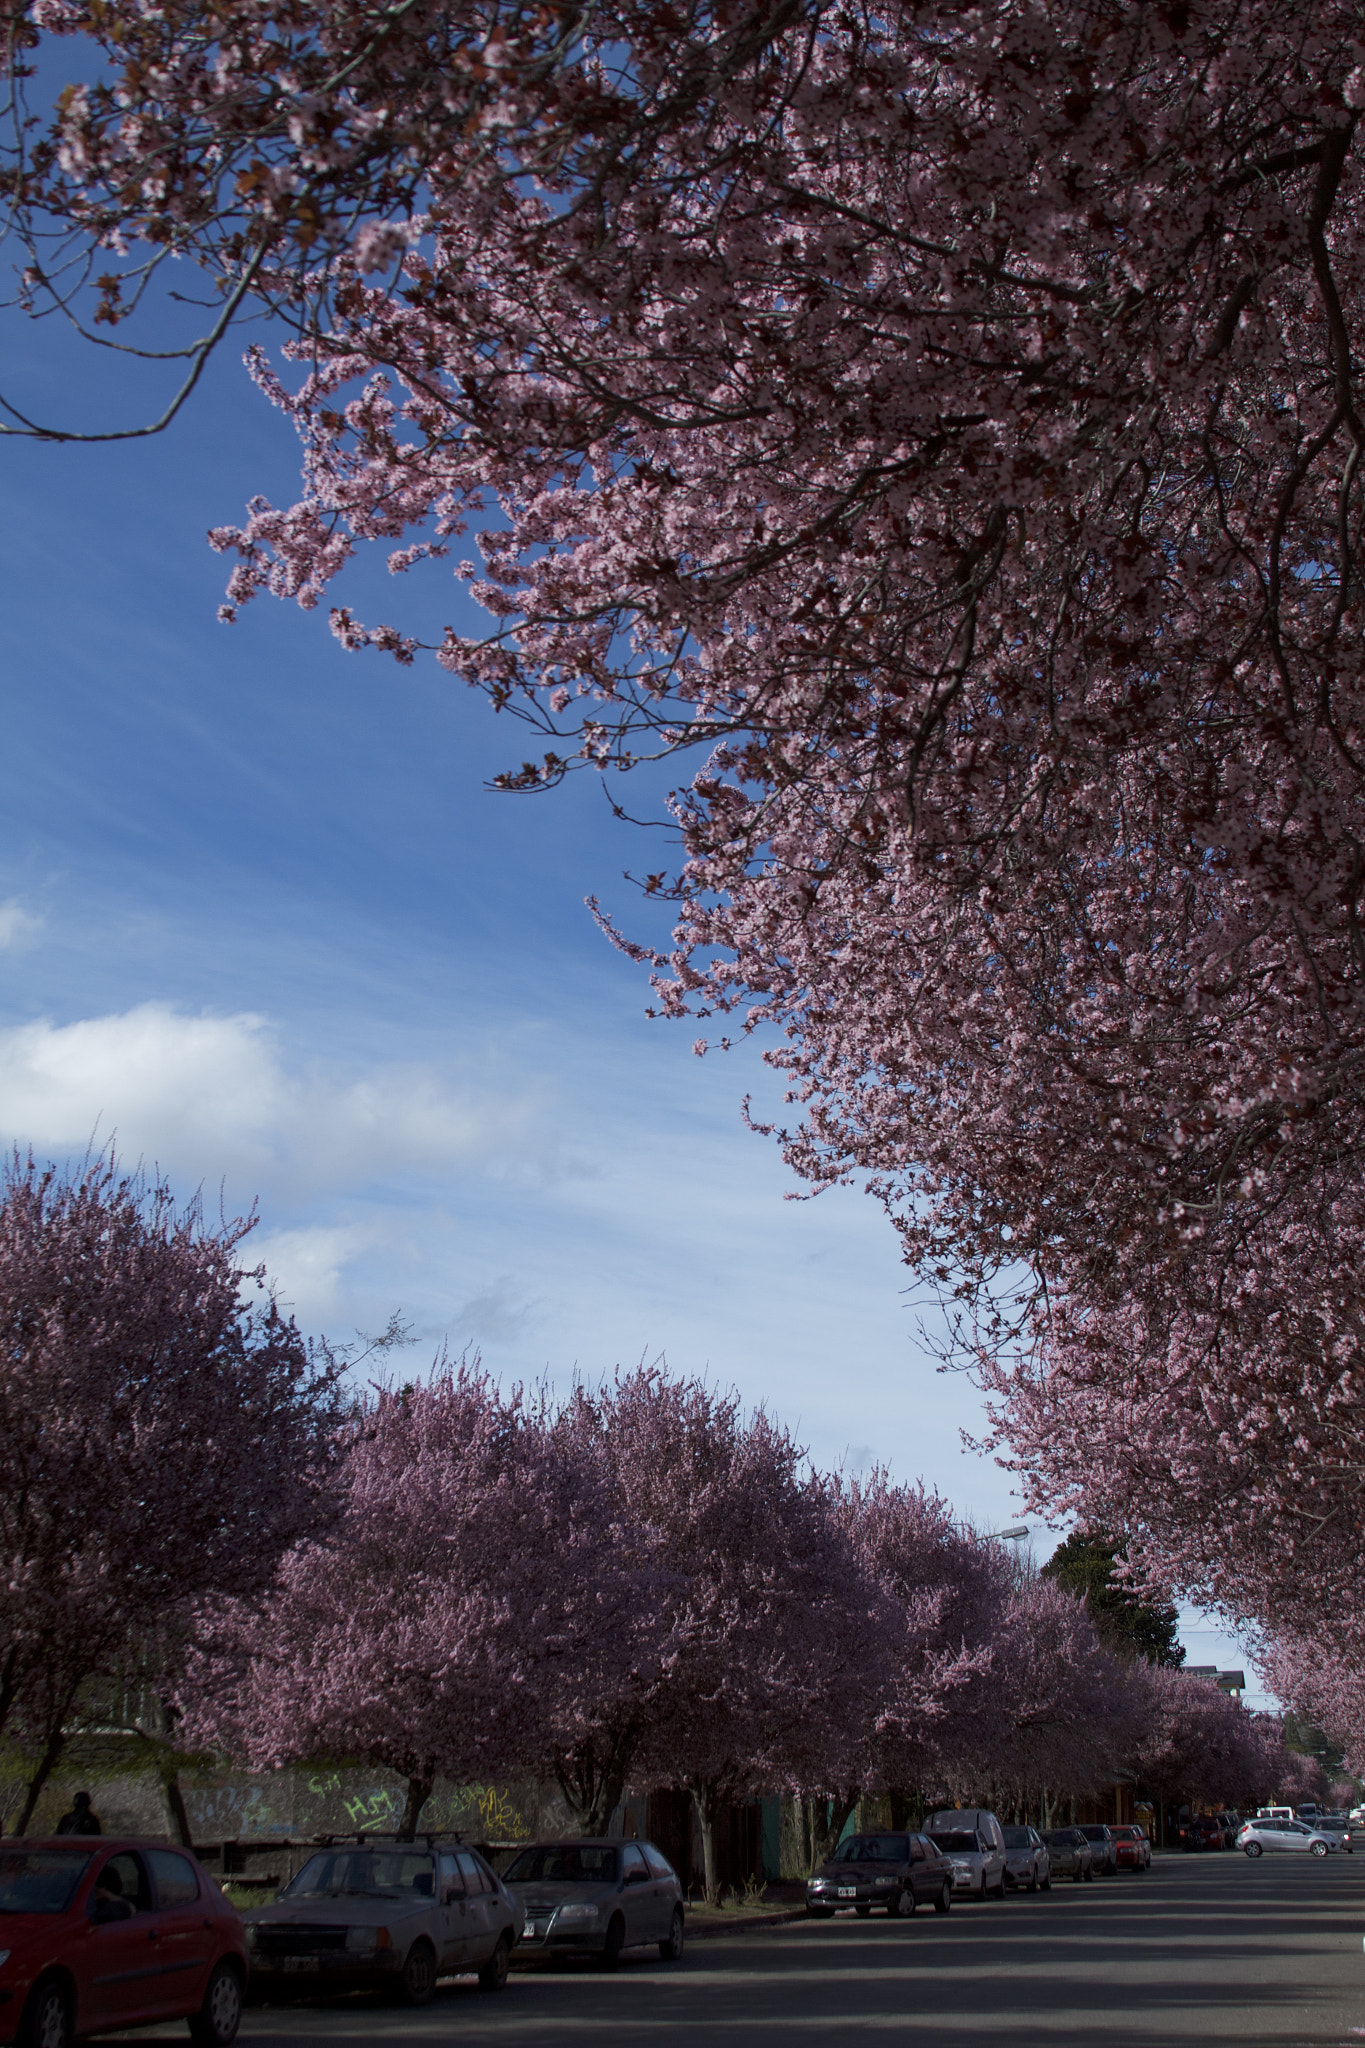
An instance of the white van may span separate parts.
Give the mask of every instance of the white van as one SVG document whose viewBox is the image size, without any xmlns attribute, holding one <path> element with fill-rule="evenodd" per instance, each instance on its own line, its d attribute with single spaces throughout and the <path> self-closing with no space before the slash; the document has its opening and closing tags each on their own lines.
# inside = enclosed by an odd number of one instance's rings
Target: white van
<svg viewBox="0 0 1365 2048">
<path fill-rule="evenodd" d="M 983 1899 L 989 1895 L 1004 1899 L 1006 1883 L 1006 1852 L 1002 1827 L 994 1813 L 982 1808 L 938 1809 L 925 1820 L 924 1831 L 952 1864 L 954 1890 L 972 1893 Z"/>
</svg>

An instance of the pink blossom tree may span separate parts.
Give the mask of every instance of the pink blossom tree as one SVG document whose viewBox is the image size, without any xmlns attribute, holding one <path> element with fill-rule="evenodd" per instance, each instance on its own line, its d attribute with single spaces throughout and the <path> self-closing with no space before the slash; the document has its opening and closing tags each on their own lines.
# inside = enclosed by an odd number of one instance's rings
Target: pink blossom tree
<svg viewBox="0 0 1365 2048">
<path fill-rule="evenodd" d="M 262 1276 L 241 1265 L 237 1251 L 250 1223 L 207 1231 L 197 1208 L 177 1209 L 167 1186 L 121 1175 L 111 1156 L 67 1176 L 15 1155 L 0 1180 L 0 1310 L 6 1332 L 0 1406 L 0 1730 L 23 1735 L 39 1755 L 19 1831 L 61 1752 L 71 1715 L 94 1682 L 136 1674 L 164 1685 L 172 1674 L 192 1605 L 211 1612 L 232 1591 L 263 1585 L 286 1545 L 323 1516 L 337 1398 L 332 1371 L 316 1363 L 269 1296 L 249 1299 Z"/>
<path fill-rule="evenodd" d="M 359 1758 L 395 1771 L 408 1782 L 402 1833 L 411 1837 L 438 1773 L 464 1780 L 538 1765 L 573 1740 L 584 1697 L 634 1647 L 613 1588 L 610 1496 L 595 1469 L 514 1395 L 503 1397 L 477 1367 L 463 1363 L 419 1385 L 379 1393 L 357 1417 L 340 1485 L 340 1512 L 334 1529 L 289 1551 L 263 1599 L 238 1603 L 207 1628 L 184 1698 L 187 1730 L 258 1768 L 327 1755 Z"/>
</svg>

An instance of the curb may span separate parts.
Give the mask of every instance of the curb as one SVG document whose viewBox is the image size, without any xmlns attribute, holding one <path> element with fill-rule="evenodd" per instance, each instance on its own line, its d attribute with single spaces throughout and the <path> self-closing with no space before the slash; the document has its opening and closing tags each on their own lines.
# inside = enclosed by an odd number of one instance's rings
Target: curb
<svg viewBox="0 0 1365 2048">
<path fill-rule="evenodd" d="M 806 1912 L 803 1906 L 796 1909 L 765 1915 L 748 1916 L 728 1923 L 708 1921 L 700 1925 L 688 1923 L 686 1933 L 688 1942 L 770 1928 L 806 1919 Z"/>
</svg>

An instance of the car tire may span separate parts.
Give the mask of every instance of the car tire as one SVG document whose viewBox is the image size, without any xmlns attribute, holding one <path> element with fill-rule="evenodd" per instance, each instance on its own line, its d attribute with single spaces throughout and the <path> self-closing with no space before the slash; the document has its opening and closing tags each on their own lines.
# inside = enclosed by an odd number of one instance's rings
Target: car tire
<svg viewBox="0 0 1365 2048">
<path fill-rule="evenodd" d="M 1073 1874 L 1072 1878 L 1073 1884 L 1080 1884 L 1083 1880 L 1083 1872 L 1078 1868 Z"/>
<path fill-rule="evenodd" d="M 1039 1887 L 1039 1881 L 1036 1863 L 1031 1868 L 1031 1874 L 1027 1889 L 1030 1894 L 1036 1893 Z"/>
<path fill-rule="evenodd" d="M 225 1958 L 212 1971 L 198 2012 L 191 2016 L 188 2023 L 191 2041 L 199 2048 L 230 2048 L 238 2033 L 243 2007 L 243 1990 L 240 1972 Z"/>
<path fill-rule="evenodd" d="M 813 1918 L 826 1919 L 833 1917 L 835 1909 L 831 1907 L 815 1905 L 807 1903 L 806 1910 L 807 1917 Z"/>
<path fill-rule="evenodd" d="M 659 1943 L 659 1952 L 662 1959 L 667 1962 L 677 1962 L 682 1959 L 685 1939 L 684 1918 L 682 1907 L 675 1907 L 668 1937 Z"/>
<path fill-rule="evenodd" d="M 1006 1880 L 1005 1873 L 1002 1871 L 996 1888 L 993 1895 L 997 1901 L 1003 1901 L 1006 1896 Z"/>
<path fill-rule="evenodd" d="M 399 1991 L 403 2003 L 410 2007 L 423 2007 L 431 2003 L 435 1994 L 437 1974 L 436 1956 L 429 1942 L 420 1939 L 413 1944 L 404 1961 L 399 1980 Z"/>
<path fill-rule="evenodd" d="M 1311 1846 L 1311 1853 L 1316 1857 L 1325 1857 L 1328 1853 L 1328 1845 L 1324 1842 L 1314 1842 Z"/>
<path fill-rule="evenodd" d="M 1263 1852 L 1263 1845 L 1255 1840 L 1245 1845 L 1245 1854 L 1251 1858 L 1256 1858 L 1261 1856 Z"/>
<path fill-rule="evenodd" d="M 480 1991 L 487 1993 L 498 1993 L 505 1989 L 509 1972 L 511 1941 L 510 1934 L 504 1933 L 499 1939 L 492 1956 L 478 1971 L 478 1983 Z"/>
<path fill-rule="evenodd" d="M 1047 1877 L 1043 1878 L 1040 1882 L 1041 1890 L 1049 1892 L 1052 1888 L 1052 1880 L 1050 1872 Z"/>
<path fill-rule="evenodd" d="M 855 1911 L 858 1917 L 863 1918 L 869 1917 L 872 1909 L 870 1902 L 856 1904 Z"/>
<path fill-rule="evenodd" d="M 625 1930 L 623 1921 L 618 1914 L 610 1921 L 599 1957 L 599 1967 L 606 1972 L 615 1972 L 619 1965 L 624 1944 Z"/>
<path fill-rule="evenodd" d="M 1084 1871 L 1084 1882 L 1089 1883 L 1094 1882 L 1094 1871 L 1092 1867 Z"/>
<path fill-rule="evenodd" d="M 896 1918 L 907 1917 L 915 1911 L 915 1898 L 912 1890 L 902 1887 L 894 1891 L 888 1900 L 886 1910 L 889 1917 Z"/>
<path fill-rule="evenodd" d="M 952 1903 L 952 1887 L 950 1882 L 945 1879 L 938 1896 L 934 1902 L 934 1909 L 936 1913 L 943 1914 L 950 1912 Z"/>
<path fill-rule="evenodd" d="M 22 2048 L 68 2048 L 72 2038 L 72 2002 L 68 1987 L 57 1977 L 39 1981 L 28 1999 L 17 2038 Z"/>
</svg>

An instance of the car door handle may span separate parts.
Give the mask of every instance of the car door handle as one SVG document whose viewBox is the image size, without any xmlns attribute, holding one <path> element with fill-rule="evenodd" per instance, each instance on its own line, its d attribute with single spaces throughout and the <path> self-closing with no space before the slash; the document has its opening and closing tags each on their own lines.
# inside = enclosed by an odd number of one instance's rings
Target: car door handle
<svg viewBox="0 0 1365 2048">
<path fill-rule="evenodd" d="M 152 1942 L 159 1942 L 159 1931 L 154 1928 L 148 1931 L 148 1940 Z"/>
</svg>

